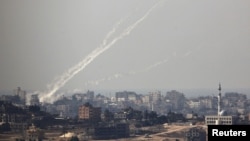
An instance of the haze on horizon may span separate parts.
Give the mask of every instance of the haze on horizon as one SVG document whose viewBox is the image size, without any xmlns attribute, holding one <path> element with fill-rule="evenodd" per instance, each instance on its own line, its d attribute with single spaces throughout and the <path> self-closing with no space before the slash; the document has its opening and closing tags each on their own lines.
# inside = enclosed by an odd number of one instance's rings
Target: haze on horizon
<svg viewBox="0 0 250 141">
<path fill-rule="evenodd" d="M 249 62 L 250 42 L 250 1 L 244 0 L 227 0 L 215 1 L 195 0 L 187 1 L 163 0 L 137 28 L 132 31 L 130 35 L 119 41 L 111 48 L 99 56 L 89 65 L 66 84 L 62 89 L 130 89 L 185 88 L 189 89 L 196 88 L 217 88 L 218 82 L 222 83 L 222 87 L 231 88 L 249 88 L 250 82 L 248 75 L 250 68 Z M 122 23 L 118 28 L 118 32 L 123 30 L 141 17 L 151 7 L 155 4 L 157 0 L 148 1 L 142 0 L 135 1 L 131 0 L 124 1 L 110 0 L 100 1 L 94 0 L 74 1 L 59 0 L 53 1 L 45 0 L 37 1 L 25 0 L 21 1 L 15 0 L 1 0 L 0 5 L 0 79 L 1 83 L 0 90 L 13 89 L 19 86 L 24 89 L 33 90 L 46 90 L 48 84 L 65 71 L 76 64 L 101 44 L 105 36 L 119 20 L 123 19 Z M 118 35 L 114 34 L 110 39 L 111 40 Z"/>
</svg>

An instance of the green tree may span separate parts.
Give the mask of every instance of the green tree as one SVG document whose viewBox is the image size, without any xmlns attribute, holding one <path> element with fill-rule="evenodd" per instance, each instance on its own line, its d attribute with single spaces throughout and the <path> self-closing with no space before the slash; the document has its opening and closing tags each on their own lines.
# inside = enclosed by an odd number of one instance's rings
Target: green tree
<svg viewBox="0 0 250 141">
<path fill-rule="evenodd" d="M 40 112 L 40 107 L 36 105 L 31 105 L 30 107 L 29 105 L 29 110 L 30 112 L 34 112 L 35 113 Z"/>
<path fill-rule="evenodd" d="M 163 115 L 159 116 L 157 119 L 157 123 L 162 124 L 167 122 L 167 116 Z"/>
<path fill-rule="evenodd" d="M 136 110 L 133 112 L 133 118 L 137 120 L 140 120 L 141 121 L 143 117 L 142 111 Z"/>
<path fill-rule="evenodd" d="M 0 125 L 0 131 L 4 132 L 7 131 L 11 131 L 10 124 L 8 123 L 3 123 L 5 124 Z"/>
<path fill-rule="evenodd" d="M 148 110 L 145 110 L 143 114 L 143 117 L 146 121 L 148 118 L 148 114 L 149 116 Z"/>
<path fill-rule="evenodd" d="M 157 119 L 157 113 L 154 111 L 150 111 L 152 112 L 148 113 L 148 117 L 150 120 L 154 120 Z"/>
<path fill-rule="evenodd" d="M 105 109 L 104 114 L 104 120 L 106 121 L 110 121 L 114 119 L 114 114 L 107 109 Z"/>
<path fill-rule="evenodd" d="M 72 136 L 70 140 L 71 141 L 79 141 L 78 137 L 76 136 Z"/>
</svg>

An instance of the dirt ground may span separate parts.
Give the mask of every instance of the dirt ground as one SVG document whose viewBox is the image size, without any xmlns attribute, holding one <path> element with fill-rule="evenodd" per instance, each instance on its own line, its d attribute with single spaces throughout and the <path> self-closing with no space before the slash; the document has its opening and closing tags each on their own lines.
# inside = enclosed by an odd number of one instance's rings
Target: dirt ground
<svg viewBox="0 0 250 141">
<path fill-rule="evenodd" d="M 131 137 L 123 139 L 108 140 L 111 141 L 176 141 L 177 139 L 180 141 L 185 141 L 185 132 L 189 130 L 190 128 L 197 127 L 203 128 L 206 132 L 206 126 L 202 126 L 200 125 L 196 126 L 184 125 L 170 125 L 166 127 L 159 129 L 159 132 L 145 135 L 131 135 Z M 45 131 L 45 137 L 47 138 L 42 141 L 66 141 L 69 139 L 65 138 L 60 138 L 61 132 L 59 131 Z M 10 133 L 6 133 L 4 134 L 0 134 L 0 141 L 16 141 L 16 138 L 20 138 L 21 136 L 20 134 Z M 158 130 L 156 129 L 160 127 L 156 127 L 152 128 L 151 126 L 151 129 L 147 128 L 143 129 L 146 130 Z M 106 141 L 104 140 L 92 140 L 93 141 Z M 88 141 L 92 141 L 90 140 L 92 139 L 87 139 Z"/>
<path fill-rule="evenodd" d="M 14 141 L 17 139 L 15 138 L 20 138 L 21 136 L 21 134 L 15 133 L 3 133 L 5 134 L 1 133 L 0 136 L 0 141 Z"/>
<path fill-rule="evenodd" d="M 151 134 L 146 136 L 144 135 L 132 137 L 124 139 L 108 140 L 111 141 L 174 141 L 178 140 L 181 141 L 185 141 L 185 132 L 192 128 L 197 127 L 199 127 L 205 130 L 206 132 L 206 126 L 200 126 L 202 125 L 195 126 L 191 126 L 187 125 L 183 126 L 179 125 L 171 125 L 167 127 L 160 132 L 159 133 Z M 101 140 L 104 141 L 106 140 Z M 100 141 L 99 139 L 98 141 Z"/>
<path fill-rule="evenodd" d="M 180 141 L 184 141 L 185 135 L 184 137 L 184 133 L 188 128 L 189 130 L 190 126 L 170 126 L 166 128 L 165 131 L 159 133 L 153 134 L 151 134 L 146 137 L 145 135 L 136 137 L 134 138 L 128 139 L 131 141 L 176 141 L 177 138 Z"/>
</svg>

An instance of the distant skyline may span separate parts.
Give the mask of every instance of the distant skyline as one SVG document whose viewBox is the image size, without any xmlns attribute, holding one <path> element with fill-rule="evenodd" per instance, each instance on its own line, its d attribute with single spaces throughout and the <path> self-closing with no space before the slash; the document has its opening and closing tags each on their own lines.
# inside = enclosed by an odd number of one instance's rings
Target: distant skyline
<svg viewBox="0 0 250 141">
<path fill-rule="evenodd" d="M 108 50 L 102 53 L 85 68 L 65 84 L 61 89 L 66 90 L 78 90 L 113 89 L 117 90 L 142 89 L 182 89 L 217 88 L 220 82 L 225 89 L 249 88 L 250 82 L 248 75 L 250 71 L 249 61 L 250 57 L 250 1 L 244 0 L 220 0 L 200 1 L 194 0 L 188 1 L 162 0 L 156 8 L 129 35 L 118 41 Z M 0 90 L 11 90 L 20 87 L 25 90 L 47 91 L 48 87 L 54 80 L 83 59 L 102 44 L 109 31 L 120 21 L 116 31 L 107 41 L 110 42 L 128 27 L 139 19 L 158 1 L 154 0 L 150 1 L 140 0 L 136 1 L 130 0 L 125 1 L 109 0 L 100 1 L 94 0 L 73 1 L 59 0 L 52 1 L 46 0 L 35 1 L 27 0 L 1 0 L 0 5 L 0 86 Z"/>
</svg>

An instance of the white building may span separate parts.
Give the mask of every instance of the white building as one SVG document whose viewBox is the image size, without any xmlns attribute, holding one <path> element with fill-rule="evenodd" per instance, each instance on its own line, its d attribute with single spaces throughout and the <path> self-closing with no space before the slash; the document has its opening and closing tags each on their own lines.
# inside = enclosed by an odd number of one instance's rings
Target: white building
<svg viewBox="0 0 250 141">
<path fill-rule="evenodd" d="M 192 100 L 188 101 L 187 105 L 188 104 L 190 108 L 199 108 L 201 104 L 201 102 L 197 100 Z"/>
<path fill-rule="evenodd" d="M 213 115 L 211 116 L 207 116 L 205 117 L 205 121 L 206 125 L 233 125 L 234 123 L 233 116 L 221 116 Z"/>
</svg>

